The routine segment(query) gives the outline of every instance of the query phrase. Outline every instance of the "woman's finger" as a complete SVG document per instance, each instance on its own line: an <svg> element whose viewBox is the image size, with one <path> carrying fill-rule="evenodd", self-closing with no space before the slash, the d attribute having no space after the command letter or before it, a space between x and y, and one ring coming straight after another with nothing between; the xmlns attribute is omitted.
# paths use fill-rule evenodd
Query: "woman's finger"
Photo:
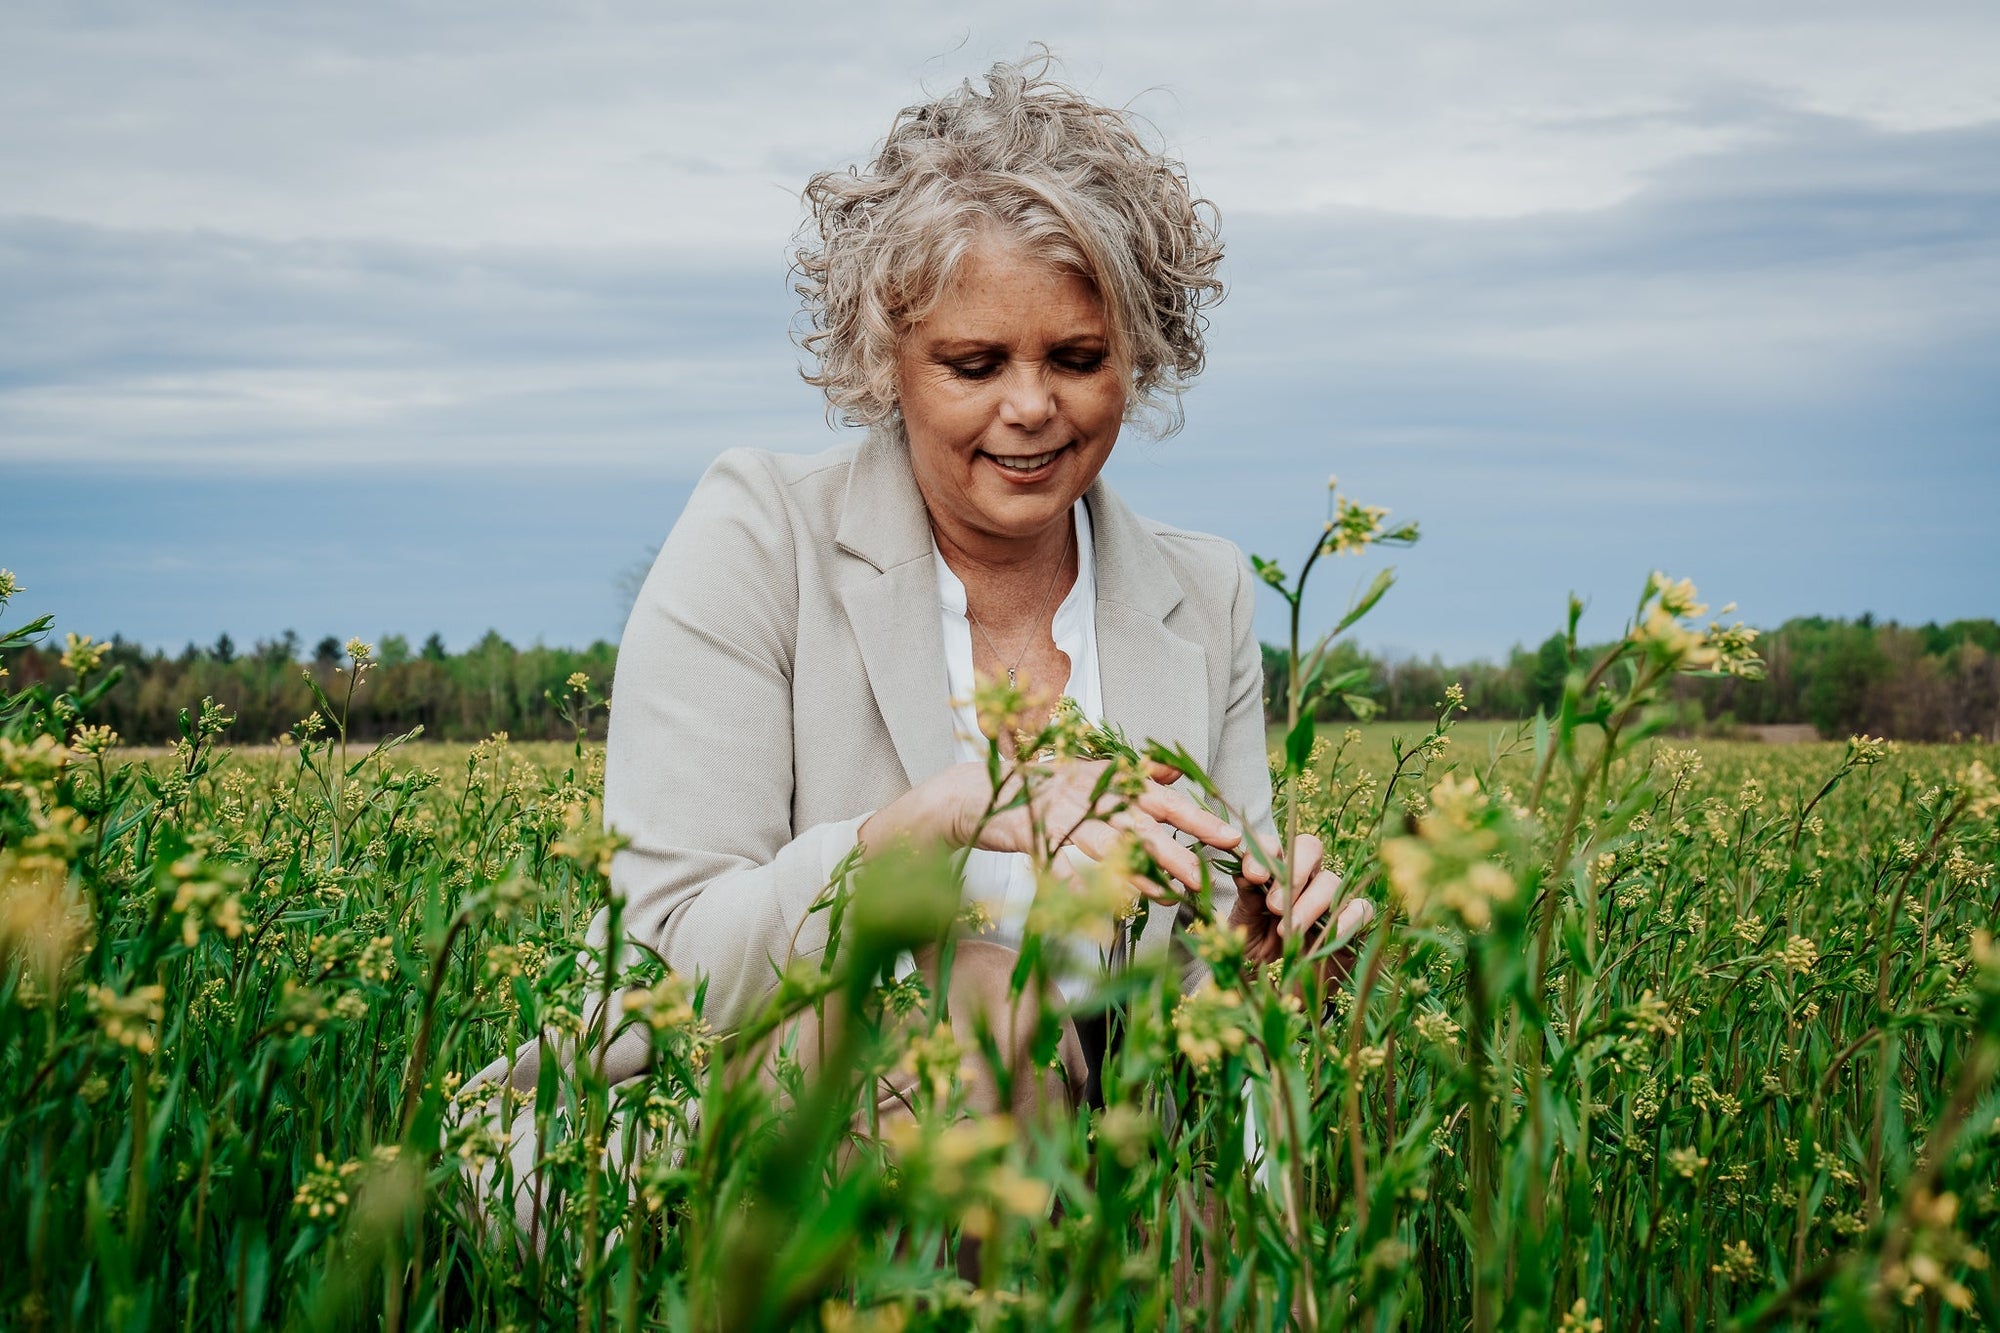
<svg viewBox="0 0 2000 1333"><path fill-rule="evenodd" d="M1299 834L1294 844L1292 854L1292 881L1295 895L1303 891L1316 875L1321 872L1324 853L1323 845L1318 837L1309 833Z"/></svg>
<svg viewBox="0 0 2000 1333"><path fill-rule="evenodd" d="M1150 817L1185 832L1208 846L1224 851L1235 851L1243 845L1243 832L1219 816L1205 809L1185 794L1150 784L1141 794L1135 804Z"/></svg>
<svg viewBox="0 0 2000 1333"><path fill-rule="evenodd" d="M1201 860L1197 852L1175 840L1169 828L1154 820L1141 810L1127 809L1111 815L1105 822L1138 838L1145 849L1167 873L1186 887L1195 888L1201 880Z"/></svg>
<svg viewBox="0 0 2000 1333"><path fill-rule="evenodd" d="M1286 918L1315 876L1323 872L1323 851L1321 841L1312 834L1300 834L1294 843L1290 865L1291 891L1288 899L1280 884L1272 882L1266 896L1266 902L1270 913Z"/></svg>
<svg viewBox="0 0 2000 1333"><path fill-rule="evenodd" d="M1170 786L1183 776L1181 771L1166 764L1147 759L1144 763L1144 774L1149 780L1162 786Z"/></svg>
<svg viewBox="0 0 2000 1333"><path fill-rule="evenodd" d="M1320 919L1330 909L1337 898L1342 886L1341 878L1332 872L1321 870L1297 896L1292 906L1288 927L1294 930L1304 929Z"/></svg>
<svg viewBox="0 0 2000 1333"><path fill-rule="evenodd" d="M1366 899L1356 898L1348 902L1337 915L1334 924L1333 937L1337 944L1343 944L1354 937L1373 920L1376 914L1372 902Z"/></svg>
<svg viewBox="0 0 2000 1333"><path fill-rule="evenodd" d="M1241 870L1237 879L1252 884L1267 884L1275 878L1269 867L1278 864L1279 846L1274 839L1253 831L1242 847ZM1257 854L1258 850L1263 854L1260 858Z"/></svg>

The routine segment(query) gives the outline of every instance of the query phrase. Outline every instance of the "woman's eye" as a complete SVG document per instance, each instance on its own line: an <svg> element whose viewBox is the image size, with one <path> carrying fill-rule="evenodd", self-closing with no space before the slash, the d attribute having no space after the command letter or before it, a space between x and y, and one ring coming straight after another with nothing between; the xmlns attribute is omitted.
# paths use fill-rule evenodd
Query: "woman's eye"
<svg viewBox="0 0 2000 1333"><path fill-rule="evenodd" d="M981 380L989 378L999 369L999 363L995 361L975 361L969 362L950 363L949 369L959 378L971 380Z"/></svg>
<svg viewBox="0 0 2000 1333"><path fill-rule="evenodd" d="M1074 373L1085 374L1094 372L1104 364L1105 357L1101 354L1092 353L1060 357L1056 359L1059 366Z"/></svg>

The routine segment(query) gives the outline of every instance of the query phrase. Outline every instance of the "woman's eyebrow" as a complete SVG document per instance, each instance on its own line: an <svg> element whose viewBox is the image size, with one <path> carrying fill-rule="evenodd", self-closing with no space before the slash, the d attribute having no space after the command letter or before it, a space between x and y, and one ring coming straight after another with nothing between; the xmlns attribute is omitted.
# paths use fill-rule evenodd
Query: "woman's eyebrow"
<svg viewBox="0 0 2000 1333"><path fill-rule="evenodd" d="M926 343L926 352L933 357L971 354L985 352L1008 352L1012 344L1000 339L982 339L966 336L947 336ZM1094 331L1070 334L1053 340L1047 345L1052 349L1076 349L1087 345L1108 346L1108 336Z"/></svg>

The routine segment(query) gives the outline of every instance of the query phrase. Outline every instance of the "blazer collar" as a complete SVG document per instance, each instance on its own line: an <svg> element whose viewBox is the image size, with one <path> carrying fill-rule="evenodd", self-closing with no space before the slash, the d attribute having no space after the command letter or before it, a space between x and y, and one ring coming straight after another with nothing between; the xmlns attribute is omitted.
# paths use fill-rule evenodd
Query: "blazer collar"
<svg viewBox="0 0 2000 1333"><path fill-rule="evenodd" d="M1096 561L1097 598L1101 604L1107 600L1124 605L1149 619L1164 620L1183 600L1183 589L1175 573L1160 552L1157 539L1142 520L1120 499L1100 475L1085 494L1092 518Z"/></svg>
<svg viewBox="0 0 2000 1333"><path fill-rule="evenodd" d="M1208 656L1204 645L1210 628L1175 615L1186 593L1162 551L1160 539L1100 478L1087 493L1097 540L1097 647L1104 719L1140 747L1149 739L1179 745L1205 766L1211 763Z"/></svg>
<svg viewBox="0 0 2000 1333"><path fill-rule="evenodd" d="M856 640L866 678L908 781L913 785L954 763L955 746L928 515L901 441L885 429L871 429L852 459L835 537L837 546L866 565L841 576L838 593Z"/></svg>
<svg viewBox="0 0 2000 1333"><path fill-rule="evenodd" d="M837 546L863 560L880 572L932 555L933 543L928 512L913 476L907 446L896 429L877 426L868 431L852 460L836 533Z"/></svg>

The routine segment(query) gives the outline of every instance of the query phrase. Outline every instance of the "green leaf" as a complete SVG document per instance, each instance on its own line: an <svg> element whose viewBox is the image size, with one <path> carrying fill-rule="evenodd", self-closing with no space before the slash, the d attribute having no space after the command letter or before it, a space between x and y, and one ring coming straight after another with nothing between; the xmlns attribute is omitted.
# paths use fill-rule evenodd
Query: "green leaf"
<svg viewBox="0 0 2000 1333"><path fill-rule="evenodd" d="M340 715L317 680L308 671L301 674L328 727L338 727L340 723Z"/></svg>
<svg viewBox="0 0 2000 1333"><path fill-rule="evenodd" d="M1254 571L1263 582L1276 589L1284 592L1286 577L1281 567L1275 562L1253 554L1250 559Z"/></svg>
<svg viewBox="0 0 2000 1333"><path fill-rule="evenodd" d="M36 639L50 629L55 619L54 614L45 614L27 623L0 636L0 651L15 649L31 646Z"/></svg>
<svg viewBox="0 0 2000 1333"><path fill-rule="evenodd" d="M1301 692L1301 712L1311 712L1319 700L1328 696L1357 690L1371 683L1371 671L1367 665L1352 667L1329 677L1324 673L1331 660L1331 656L1323 654L1315 658L1305 685Z"/></svg>
<svg viewBox="0 0 2000 1333"><path fill-rule="evenodd" d="M1217 795L1217 787L1201 766L1179 745L1170 746L1161 742L1149 740L1145 747L1145 757L1155 762L1175 768L1191 780L1206 794L1212 796Z"/></svg>
<svg viewBox="0 0 2000 1333"><path fill-rule="evenodd" d="M1303 772L1307 764L1316 731L1314 720L1309 713L1304 713L1287 737L1286 748L1287 772L1293 774Z"/></svg>
<svg viewBox="0 0 2000 1333"><path fill-rule="evenodd" d="M368 752L359 759L350 764L345 775L351 777L357 774L368 762L420 737L424 729L422 724L418 724L407 732L379 740Z"/></svg>
<svg viewBox="0 0 2000 1333"><path fill-rule="evenodd" d="M1339 635L1368 614L1394 584L1395 574L1393 568L1381 570L1367 589L1336 626L1333 633Z"/></svg>

